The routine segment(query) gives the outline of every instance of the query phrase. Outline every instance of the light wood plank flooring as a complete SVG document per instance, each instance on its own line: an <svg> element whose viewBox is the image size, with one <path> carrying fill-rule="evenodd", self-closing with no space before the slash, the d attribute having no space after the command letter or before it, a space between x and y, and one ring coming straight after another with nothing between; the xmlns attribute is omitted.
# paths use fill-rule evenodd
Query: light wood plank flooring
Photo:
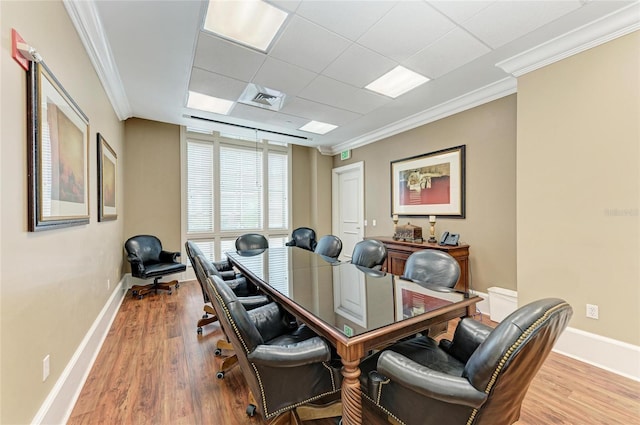
<svg viewBox="0 0 640 425"><path fill-rule="evenodd" d="M241 371L237 367L220 380L214 377L222 360L214 355L216 340L223 336L217 323L205 326L203 335L197 336L196 323L202 316L203 298L197 281L182 283L172 295L161 293L138 300L130 296L125 298L68 421L70 425L95 424L145 425L174 424L260 425L266 423L258 416L249 419L245 413L248 393ZM519 425L571 424L576 425L640 425L640 383L613 374L558 354L552 353L534 380L524 401ZM336 418L305 422L309 425L332 425L337 423ZM382 423L375 415L365 412L365 424Z"/></svg>

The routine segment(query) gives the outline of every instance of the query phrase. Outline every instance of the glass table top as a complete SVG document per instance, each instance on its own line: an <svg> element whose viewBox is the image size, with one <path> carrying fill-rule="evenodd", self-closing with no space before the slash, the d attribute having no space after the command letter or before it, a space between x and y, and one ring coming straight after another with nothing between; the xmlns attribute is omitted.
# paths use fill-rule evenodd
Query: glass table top
<svg viewBox="0 0 640 425"><path fill-rule="evenodd" d="M318 318L349 336L357 335L407 319L414 316L424 314L464 300L464 294L457 292L438 292L423 287L413 282L403 280L393 275L360 267L347 262L331 262L319 255L296 247L283 247L237 253L231 252L225 253L237 267L260 286L269 286L271 290L290 300Z"/></svg>

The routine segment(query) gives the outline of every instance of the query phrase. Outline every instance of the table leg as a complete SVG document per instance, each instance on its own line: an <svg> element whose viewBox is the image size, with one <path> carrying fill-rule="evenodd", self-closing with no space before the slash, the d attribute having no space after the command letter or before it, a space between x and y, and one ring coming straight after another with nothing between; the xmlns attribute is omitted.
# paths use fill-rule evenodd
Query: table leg
<svg viewBox="0 0 640 425"><path fill-rule="evenodd" d="M361 372L359 368L359 360L349 361L342 359L343 366L342 371L343 378L341 395L343 410L342 425L362 425L362 410L361 391L359 377Z"/></svg>

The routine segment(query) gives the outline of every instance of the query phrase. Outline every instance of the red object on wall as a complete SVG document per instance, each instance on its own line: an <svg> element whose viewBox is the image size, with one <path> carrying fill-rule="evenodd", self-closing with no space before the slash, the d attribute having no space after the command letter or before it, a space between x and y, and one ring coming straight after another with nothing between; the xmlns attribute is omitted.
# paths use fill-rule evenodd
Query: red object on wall
<svg viewBox="0 0 640 425"><path fill-rule="evenodd" d="M17 48L17 44L18 42L26 44L25 40L18 34L16 30L12 28L11 32L12 38L12 56L15 61L23 68L27 71L29 70L30 62L28 59L24 58Z"/></svg>

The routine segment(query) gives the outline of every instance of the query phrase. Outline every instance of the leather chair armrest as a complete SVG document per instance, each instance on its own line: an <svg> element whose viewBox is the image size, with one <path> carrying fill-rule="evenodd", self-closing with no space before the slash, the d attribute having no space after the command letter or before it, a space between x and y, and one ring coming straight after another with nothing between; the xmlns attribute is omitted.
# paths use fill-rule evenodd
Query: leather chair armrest
<svg viewBox="0 0 640 425"><path fill-rule="evenodd" d="M480 344L486 339L493 329L493 328L471 318L466 318L460 321L454 333L452 341L444 340L440 340L440 347L461 362L466 363L470 357Z"/></svg>
<svg viewBox="0 0 640 425"><path fill-rule="evenodd" d="M221 275L222 279L226 281L236 279L236 272L233 270L221 270L223 271L219 271L220 277Z"/></svg>
<svg viewBox="0 0 640 425"><path fill-rule="evenodd" d="M233 267L230 262L228 260L224 261L212 262L213 266L220 272L233 271Z"/></svg>
<svg viewBox="0 0 640 425"><path fill-rule="evenodd" d="M273 367L295 367L327 361L331 360L331 351L327 343L321 337L314 337L294 344L282 346L262 344L256 347L255 350L248 354L248 360L257 364Z"/></svg>
<svg viewBox="0 0 640 425"><path fill-rule="evenodd" d="M257 295L255 296L250 296L237 298L240 302L245 308L247 311L252 310L268 304L272 301L266 296L262 295Z"/></svg>
<svg viewBox="0 0 640 425"><path fill-rule="evenodd" d="M391 351L385 351L380 356L377 363L377 371L394 382L410 390L430 398L453 404L463 405L474 408L482 407L488 395L474 388L466 378L459 377L436 371L421 365L402 355Z"/></svg>
<svg viewBox="0 0 640 425"><path fill-rule="evenodd" d="M144 265L142 259L135 254L131 253L127 255L127 261L131 264L132 274L132 275L136 277L141 276L144 272Z"/></svg>
<svg viewBox="0 0 640 425"><path fill-rule="evenodd" d="M292 240L287 242L286 241L285 246L296 246L295 240Z"/></svg>
<svg viewBox="0 0 640 425"><path fill-rule="evenodd" d="M159 253L159 258L160 262L178 262L177 258L181 256L181 252L171 252L163 250Z"/></svg>

